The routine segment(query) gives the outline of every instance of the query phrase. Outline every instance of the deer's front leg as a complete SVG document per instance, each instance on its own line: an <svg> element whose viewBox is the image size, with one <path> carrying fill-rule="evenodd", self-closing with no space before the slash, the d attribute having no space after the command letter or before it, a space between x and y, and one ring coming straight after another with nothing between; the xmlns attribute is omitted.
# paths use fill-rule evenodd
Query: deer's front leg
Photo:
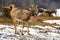
<svg viewBox="0 0 60 40"><path fill-rule="evenodd" d="M15 32L16 35L17 33L16 25L14 26Z"/></svg>
<svg viewBox="0 0 60 40"><path fill-rule="evenodd" d="M29 31L30 33L29 29L30 25L29 22L27 22L28 26L27 28L28 32L27 30L28 35L30 35Z"/></svg>

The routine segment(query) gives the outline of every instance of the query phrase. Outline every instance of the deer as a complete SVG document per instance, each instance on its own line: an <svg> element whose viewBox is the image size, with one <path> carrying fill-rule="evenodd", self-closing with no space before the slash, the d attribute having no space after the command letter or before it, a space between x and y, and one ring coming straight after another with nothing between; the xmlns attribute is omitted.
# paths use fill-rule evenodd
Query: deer
<svg viewBox="0 0 60 40"><path fill-rule="evenodd" d="M29 27L30 27L29 20L32 16L35 16L33 15L35 13L35 11L33 12L32 8L31 10L25 9L25 8L17 8L17 7L15 7L15 5L12 4L7 7L5 7L3 10L6 10L6 11L4 11L4 13L3 14L5 14L5 16L9 17L12 21L14 25L14 29L15 29L15 34L17 34L17 29L16 28L18 24L22 23L23 26L22 27L22 33L20 34L25 35L23 34L23 29L24 29L25 22L27 24L27 32L30 35L30 33L29 33ZM5 13L6 13L6 14ZM8 15L8 16L7 15Z"/></svg>

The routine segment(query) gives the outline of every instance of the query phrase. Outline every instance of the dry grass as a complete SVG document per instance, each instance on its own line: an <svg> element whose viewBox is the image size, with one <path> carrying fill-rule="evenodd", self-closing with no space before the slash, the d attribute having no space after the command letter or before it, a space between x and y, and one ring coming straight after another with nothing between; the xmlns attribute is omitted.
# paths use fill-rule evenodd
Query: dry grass
<svg viewBox="0 0 60 40"><path fill-rule="evenodd" d="M42 26L46 25L49 26L47 25L51 26L56 24L52 24L46 23L42 21L39 20L60 20L60 17L41 17L37 16L39 17L34 17L39 21L35 22L31 22L28 24L33 25L38 25ZM13 24L12 20L8 19L9 18L4 18L0 17L0 24L10 25L14 25Z"/></svg>
<svg viewBox="0 0 60 40"><path fill-rule="evenodd" d="M34 17L39 20L41 19L44 20L60 20L60 17L44 17L36 16L38 17Z"/></svg>
<svg viewBox="0 0 60 40"><path fill-rule="evenodd" d="M10 19L6 18L4 18L0 17L0 24L5 24L10 25L8 24L13 24L13 23Z"/></svg>

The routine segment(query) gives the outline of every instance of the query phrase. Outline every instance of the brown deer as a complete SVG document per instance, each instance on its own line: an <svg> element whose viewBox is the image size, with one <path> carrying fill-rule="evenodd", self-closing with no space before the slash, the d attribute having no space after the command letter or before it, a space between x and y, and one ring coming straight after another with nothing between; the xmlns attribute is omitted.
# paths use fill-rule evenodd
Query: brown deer
<svg viewBox="0 0 60 40"><path fill-rule="evenodd" d="M38 5L32 5L31 10L32 12L32 16L37 16L38 12Z"/></svg>
<svg viewBox="0 0 60 40"><path fill-rule="evenodd" d="M29 25L29 20L31 16L33 16L33 13L35 13L35 11L33 12L32 9L31 10L25 9L24 8L21 8L20 9L16 7L13 4L12 5L9 5L9 7L5 7L4 10L6 10L6 11L4 11L4 13L3 14L5 14L6 17L8 15L9 17L11 17L12 20L14 24L15 25L14 28L15 29L15 33L17 33L17 31L16 28L19 23L22 23L23 24L23 27L22 27L22 35L23 35L23 29L26 22L28 24L28 27L27 27L28 32L27 33L29 34L29 27L30 25ZM5 13L6 13L6 14Z"/></svg>
<svg viewBox="0 0 60 40"><path fill-rule="evenodd" d="M10 12L11 17L15 25L15 33L17 33L16 28L16 24L20 22L22 22L23 25L22 30L22 34L23 36L23 32L24 24L27 23L28 25L27 29L28 31L28 35L29 33L29 22L28 22L31 16L32 15L30 11L26 9L19 9L14 7L16 6L13 5L11 5L9 6L11 11Z"/></svg>

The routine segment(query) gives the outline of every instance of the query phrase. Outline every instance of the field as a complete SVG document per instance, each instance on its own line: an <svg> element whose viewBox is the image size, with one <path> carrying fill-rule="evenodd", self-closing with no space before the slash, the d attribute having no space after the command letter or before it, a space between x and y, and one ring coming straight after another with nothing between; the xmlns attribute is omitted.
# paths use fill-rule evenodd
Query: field
<svg viewBox="0 0 60 40"><path fill-rule="evenodd" d="M14 28L12 20L8 19L9 18L4 18L0 17L0 40L60 40L60 31L59 27L60 29L60 24L54 24L54 22L52 23L43 22L46 20L60 20L60 17L45 17L47 18L43 17L34 17L39 21L35 22L30 22L29 24L31 25L30 30L30 32L31 36L30 36L26 34L27 32L27 28L25 26L24 31L24 36L20 35L16 34L14 34ZM17 26L17 32L19 32L19 34L21 34L21 29L22 27L21 26ZM44 25L45 25L45 26L44 27Z"/></svg>

